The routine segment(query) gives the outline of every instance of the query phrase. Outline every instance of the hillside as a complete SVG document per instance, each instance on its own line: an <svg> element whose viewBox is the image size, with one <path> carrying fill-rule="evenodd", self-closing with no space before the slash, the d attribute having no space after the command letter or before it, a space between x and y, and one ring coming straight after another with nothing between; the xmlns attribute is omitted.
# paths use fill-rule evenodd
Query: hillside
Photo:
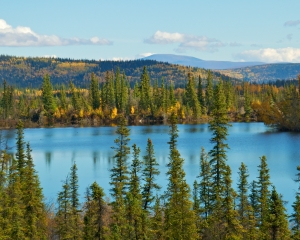
<svg viewBox="0 0 300 240"><path fill-rule="evenodd" d="M241 62L219 61L210 61L204 60L197 58L188 56L169 54L154 54L152 55L141 59L146 60L154 60L163 62L167 62L173 64L177 64L187 66L195 67L214 70L221 69L228 69L245 67L265 64L261 62Z"/></svg>
<svg viewBox="0 0 300 240"><path fill-rule="evenodd" d="M244 79L245 81L261 83L262 82L275 81L279 79L280 80L287 80L296 79L298 74L300 73L300 63L280 63L276 64L263 64L265 65L247 67L235 69L225 70L221 70L217 71L219 72L233 78Z"/></svg>
<svg viewBox="0 0 300 240"><path fill-rule="evenodd" d="M190 70L196 76L202 75L200 76L205 79L207 75L207 70L198 68L193 68L150 60L113 61L79 60L55 58L30 58L6 56L2 55L0 57L0 83L5 79L8 83L20 87L25 87L29 86L34 87L40 87L44 75L49 74L54 85L63 83L68 84L71 80L78 86L89 86L90 75L93 71L100 79L100 82L105 81L105 71L116 71L118 67L122 72L124 71L129 81L133 84L137 81L139 81L144 66L147 67L149 75L152 80L158 79L160 81L163 77L167 83L168 82L172 81L178 86L185 85L187 74ZM220 73L214 73L213 79L220 77ZM224 75L222 78L227 79Z"/></svg>

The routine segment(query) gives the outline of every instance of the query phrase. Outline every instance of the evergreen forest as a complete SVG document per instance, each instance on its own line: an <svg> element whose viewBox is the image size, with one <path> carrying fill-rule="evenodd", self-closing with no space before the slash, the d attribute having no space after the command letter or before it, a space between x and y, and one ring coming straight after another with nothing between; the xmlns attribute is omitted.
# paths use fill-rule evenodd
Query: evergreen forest
<svg viewBox="0 0 300 240"><path fill-rule="evenodd" d="M204 76L196 72L187 72L183 86L173 81L166 81L163 77L159 79L151 79L147 67L144 66L139 79L134 82L128 79L125 73L118 68L114 71L105 71L104 76L104 81L101 81L101 76L94 73L89 74L89 81L85 88L71 81L67 84L62 83L53 85L48 74L44 75L42 85L38 88L27 87L19 88L4 80L0 90L0 128L14 128L20 118L26 127L69 126L96 126L117 124L122 115L128 120L128 124L156 124L167 123L172 113L176 115L179 123L191 123L208 122L212 120L215 101L215 89L218 85L224 92L225 97L226 111L229 121L261 121L280 130L299 131L300 115L299 93L297 85L300 80L300 75L298 81L291 81L284 84L280 82L261 84L253 84L246 82L233 81L229 79L217 78L210 70Z"/></svg>

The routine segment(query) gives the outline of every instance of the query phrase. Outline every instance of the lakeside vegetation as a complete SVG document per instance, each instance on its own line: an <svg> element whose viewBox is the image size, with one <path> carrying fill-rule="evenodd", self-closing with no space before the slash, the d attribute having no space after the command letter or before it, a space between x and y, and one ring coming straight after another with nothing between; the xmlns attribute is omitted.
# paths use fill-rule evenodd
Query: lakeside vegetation
<svg viewBox="0 0 300 240"><path fill-rule="evenodd" d="M49 74L44 76L42 85L38 88L15 88L4 80L0 95L0 128L13 128L19 118L23 121L26 127L69 126L95 126L116 124L120 116L125 116L130 124L154 124L167 123L171 113L174 112L181 123L187 123L208 122L212 117L212 110L214 106L214 90L218 83L222 82L222 87L225 94L226 111L231 121L261 121L280 130L300 131L300 118L299 89L293 81L283 85L279 82L267 84L252 84L245 82L233 82L229 80L213 79L213 75L209 70L205 79L190 72L186 76L186 81L184 87L176 86L174 82L166 82L164 78L152 80L145 65L139 79L133 84L120 69L105 72L105 81L101 82L101 77L94 73L90 74L87 88L76 86L71 80L68 85L62 84L53 86Z"/></svg>

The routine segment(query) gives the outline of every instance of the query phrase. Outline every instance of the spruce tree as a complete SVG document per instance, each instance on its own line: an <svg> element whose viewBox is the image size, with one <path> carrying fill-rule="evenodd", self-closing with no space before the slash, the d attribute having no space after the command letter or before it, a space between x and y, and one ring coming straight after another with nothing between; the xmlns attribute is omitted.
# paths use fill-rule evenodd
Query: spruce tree
<svg viewBox="0 0 300 240"><path fill-rule="evenodd" d="M69 178L67 177L65 181L63 183L62 189L63 190L58 193L57 204L57 210L55 218L57 235L59 236L59 239L72 239L73 237L73 231L72 226L73 228L72 213L71 196Z"/></svg>
<svg viewBox="0 0 300 240"><path fill-rule="evenodd" d="M174 86L173 83L170 83L169 92L169 100L170 106L175 106L176 102L174 90Z"/></svg>
<svg viewBox="0 0 300 240"><path fill-rule="evenodd" d="M95 182L87 188L85 209L84 222L83 235L83 239L87 240L91 240L96 239L102 240L106 239L107 235L107 227L105 223L105 215L108 211L106 204L104 200L104 195L105 197L104 190Z"/></svg>
<svg viewBox="0 0 300 240"><path fill-rule="evenodd" d="M20 176L20 180L23 181L24 175L24 169L26 165L25 145L24 138L23 122L19 120L19 121L16 127L17 128L16 149L17 147L16 156L17 165Z"/></svg>
<svg viewBox="0 0 300 240"><path fill-rule="evenodd" d="M186 89L187 105L191 108L193 113L193 117L196 119L200 117L201 113L201 108L199 100L198 100L196 91L194 79L191 73L188 73L188 81Z"/></svg>
<svg viewBox="0 0 300 240"><path fill-rule="evenodd" d="M233 239L241 239L243 230L243 228L238 218L238 213L235 209L234 203L235 201L236 194L231 185L232 185L231 174L231 170L229 166L227 164L225 174L225 189L223 198L224 198L222 209L224 209L224 213L223 211L225 222L225 233L224 238Z"/></svg>
<svg viewBox="0 0 300 240"><path fill-rule="evenodd" d="M296 198L292 206L293 208L293 212L291 216L290 222L292 223L291 228L293 236L293 239L300 239L300 194L299 189L300 191L300 185L298 186L298 190L296 193ZM297 171L295 182L300 183L300 166L297 166Z"/></svg>
<svg viewBox="0 0 300 240"><path fill-rule="evenodd" d="M56 107L56 105L55 100L53 94L53 89L52 85L50 81L50 77L47 73L44 77L42 87L42 99L44 108L49 118L55 111Z"/></svg>
<svg viewBox="0 0 300 240"><path fill-rule="evenodd" d="M140 94L140 98L139 107L144 113L148 113L148 111L152 109L152 98L151 89L150 78L148 74L146 66L144 66L143 71L141 77Z"/></svg>
<svg viewBox="0 0 300 240"><path fill-rule="evenodd" d="M70 193L71 213L72 233L72 239L81 239L81 228L80 209L79 197L78 188L78 181L77 168L76 163L74 163L71 168L70 176L69 181Z"/></svg>
<svg viewBox="0 0 300 240"><path fill-rule="evenodd" d="M119 113L120 111L121 113L122 107L122 91L121 80L121 76L119 67L118 66L115 76L115 80L114 84L115 88L114 94L115 92L115 101L116 107Z"/></svg>
<svg viewBox="0 0 300 240"><path fill-rule="evenodd" d="M12 96L13 92L13 88L7 84L6 80L4 80L3 83L3 93L2 98L0 104L3 109L3 118L6 119L8 118L13 106Z"/></svg>
<svg viewBox="0 0 300 240"><path fill-rule="evenodd" d="M92 107L94 110L99 108L100 106L100 93L98 81L94 73L92 73L91 76L90 91L90 95L91 103Z"/></svg>
<svg viewBox="0 0 300 240"><path fill-rule="evenodd" d="M267 222L269 230L268 232L269 234L270 239L275 240L279 240L290 239L290 231L289 229L287 217L286 210L283 203L282 196L278 194L275 188L276 187L273 187L270 198L270 203L268 217Z"/></svg>
<svg viewBox="0 0 300 240"><path fill-rule="evenodd" d="M198 82L197 97L200 104L201 109L201 113L204 114L206 114L206 110L205 97L203 93L202 79L200 75L199 74Z"/></svg>
<svg viewBox="0 0 300 240"><path fill-rule="evenodd" d="M252 110L251 107L250 97L248 87L245 89L244 90L244 108L245 112L244 117L245 115L245 121L248 122L250 121L251 113Z"/></svg>
<svg viewBox="0 0 300 240"><path fill-rule="evenodd" d="M211 71L209 69L208 74L206 81L207 81L205 94L205 98L207 113L210 114L213 104L214 93L213 88L213 80Z"/></svg>
<svg viewBox="0 0 300 240"><path fill-rule="evenodd" d="M163 240L164 238L164 219L163 221L164 212L160 202L160 198L156 195L155 202L153 209L153 216L151 219L151 232L150 239L157 240Z"/></svg>
<svg viewBox="0 0 300 240"><path fill-rule="evenodd" d="M44 205L43 200L42 188L41 188L37 173L35 171L32 157L31 156L31 149L29 143L27 143L26 150L26 165L24 169L24 181L22 185L22 189L23 195L22 199L24 204L24 217L26 224L25 235L30 239L46 239L46 210Z"/></svg>
<svg viewBox="0 0 300 240"><path fill-rule="evenodd" d="M207 154L205 152L204 148L201 149L200 162L200 171L199 178L200 176L199 191L199 198L201 209L201 213L203 220L207 220L209 215L212 211L212 181L211 168L209 163Z"/></svg>
<svg viewBox="0 0 300 240"><path fill-rule="evenodd" d="M127 82L125 73L124 72L121 76L121 82L120 91L119 104L120 109L118 109L118 112L125 114L126 109L128 102L129 95L128 92L130 89L127 85L128 82Z"/></svg>
<svg viewBox="0 0 300 240"><path fill-rule="evenodd" d="M126 127L125 123L125 119L123 116L120 120L119 125L116 132L119 136L115 140L116 147L113 147L115 154L114 156L115 160L115 164L111 171L111 180L110 184L112 185L111 194L113 198L112 207L113 212L112 219L112 233L114 239L122 239L122 236L125 236L126 232L127 225L126 216L125 199L126 193L126 188L128 184L129 177L128 175L129 173L127 165L127 160L130 153L130 149L128 146L130 130Z"/></svg>
<svg viewBox="0 0 300 240"><path fill-rule="evenodd" d="M155 157L154 148L151 139L148 139L147 144L146 151L146 155L142 158L144 158L144 168L142 173L142 177L144 181L145 182L142 190L143 202L143 208L144 210L148 210L153 202L155 198L154 193L155 190L159 190L161 188L160 187L155 181L156 176L158 176L160 172L157 168L158 164Z"/></svg>
<svg viewBox="0 0 300 240"><path fill-rule="evenodd" d="M125 201L126 205L126 214L128 222L127 229L127 239L143 239L143 235L147 235L147 230L144 219L144 214L142 208L142 196L141 191L140 180L141 162L139 158L140 150L134 143L133 147L133 159L131 167L128 192L127 192Z"/></svg>
<svg viewBox="0 0 300 240"><path fill-rule="evenodd" d="M213 188L214 194L214 198L215 200L221 196L224 189L224 178L226 170L226 159L227 161L226 151L229 147L225 142L227 139L228 131L228 127L231 126L228 122L229 120L227 114L226 104L226 100L223 88L223 83L220 79L220 82L216 86L214 92L214 98L213 107L211 113L212 119L209 123L209 128L212 132L212 137L210 140L214 145L212 150L210 150L209 154L211 157L210 163L212 168L212 176L214 184Z"/></svg>
<svg viewBox="0 0 300 240"><path fill-rule="evenodd" d="M18 163L13 157L10 169L9 167L8 184L5 193L7 197L4 203L4 211L3 215L5 219L3 228L4 230L4 236L7 236L8 239L25 239L26 223L24 216L24 209L22 187L22 183L20 179L20 173L18 169Z"/></svg>
<svg viewBox="0 0 300 240"><path fill-rule="evenodd" d="M82 104L79 93L75 86L71 81L69 85L70 85L71 95L71 103L76 113L79 113L80 110L82 106L81 106Z"/></svg>
<svg viewBox="0 0 300 240"><path fill-rule="evenodd" d="M185 173L183 169L183 164L184 160L182 159L178 150L177 149L177 143L178 131L176 123L176 119L174 114L171 115L170 136L169 147L170 151L167 175L168 175L168 180L167 195L166 193L167 200L165 214L165 233L167 239L193 239L197 238L196 221L195 214L192 208L192 203L190 200L190 189L185 179Z"/></svg>
<svg viewBox="0 0 300 240"><path fill-rule="evenodd" d="M259 228L263 238L265 235L268 228L269 210L268 212L269 206L270 201L269 203L270 194L269 187L271 186L270 179L269 170L267 164L267 160L265 156L263 156L259 159L261 159L261 164L258 166L259 174L257 185L258 191L258 212Z"/></svg>
<svg viewBox="0 0 300 240"><path fill-rule="evenodd" d="M240 167L239 170L238 192L237 199L237 208L239 215L239 219L244 228L247 228L248 216L248 210L250 206L248 200L248 183L247 179L249 175L248 172L246 165L242 162Z"/></svg>
<svg viewBox="0 0 300 240"><path fill-rule="evenodd" d="M67 110L67 100L65 86L63 83L60 90L60 99L61 107L63 110Z"/></svg>

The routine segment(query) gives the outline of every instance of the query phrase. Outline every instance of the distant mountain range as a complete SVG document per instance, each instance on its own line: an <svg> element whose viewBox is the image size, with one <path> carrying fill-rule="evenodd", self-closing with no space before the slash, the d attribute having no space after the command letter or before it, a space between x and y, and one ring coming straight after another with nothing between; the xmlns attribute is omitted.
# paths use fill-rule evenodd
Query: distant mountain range
<svg viewBox="0 0 300 240"><path fill-rule="evenodd" d="M227 76L251 82L255 82L259 83L280 80L295 80L300 73L300 63L274 63L272 64L267 64L255 66L233 69L222 70L218 70L218 72Z"/></svg>
<svg viewBox="0 0 300 240"><path fill-rule="evenodd" d="M168 54L154 54L152 55L141 59L146 60L154 60L162 62L167 62L173 64L177 64L186 66L195 67L213 70L218 70L229 69L246 67L265 64L266 63L260 62L242 62L220 61L208 61L193 57L180 55Z"/></svg>
<svg viewBox="0 0 300 240"><path fill-rule="evenodd" d="M145 60L154 60L163 62L167 62L172 64L176 64L207 69L211 69L215 73L217 72L223 75L225 75L234 79L238 79L251 82L255 82L259 83L280 80L292 80L296 79L298 74L300 74L300 63L271 63L269 64L261 62L241 62L219 61L208 61L200 59L193 57L178 55L168 54L156 54L143 58Z"/></svg>

